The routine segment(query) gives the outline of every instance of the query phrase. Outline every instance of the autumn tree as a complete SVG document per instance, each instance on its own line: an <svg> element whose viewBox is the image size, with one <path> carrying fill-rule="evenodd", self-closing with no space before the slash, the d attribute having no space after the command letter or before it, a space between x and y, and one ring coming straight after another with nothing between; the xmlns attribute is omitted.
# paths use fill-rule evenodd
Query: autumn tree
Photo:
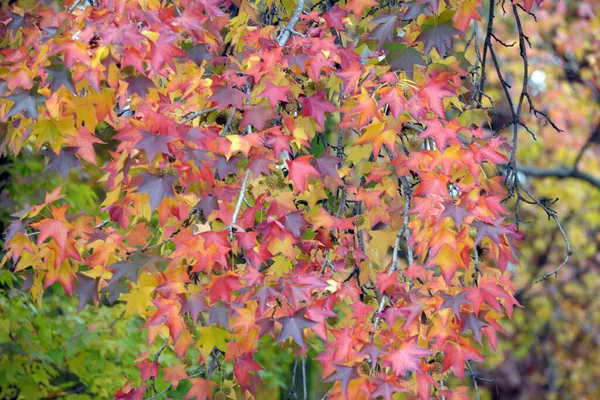
<svg viewBox="0 0 600 400"><path fill-rule="evenodd" d="M411 398L466 398L469 386L449 384L469 374L476 397L480 394L474 362L484 362L483 347L497 348L501 322L519 306L511 276L518 267L523 209L537 206L558 227L566 256L541 278L553 276L567 263L573 251L550 198L537 198L518 170L519 137L535 133L535 123L563 130L534 99L529 86L529 41L522 24L532 19L542 0L486 2L467 0L397 2L368 0L328 1L222 0L37 2L20 0L3 9L0 47L1 153L11 156L44 154L47 169L56 169L63 181L46 191L43 200L16 213L5 235L7 252L2 263L23 280L22 287L41 305L45 289L59 285L78 300L78 309L125 303L124 318L141 318L147 346L134 364L141 376L126 381L114 397L132 399L179 395L197 399L254 397L265 374L264 353L274 348L294 356L292 395L309 397L306 380L309 347L325 381L331 383L326 399L392 398L396 392ZM499 59L504 41L496 27L497 13L507 14L514 20L522 86L512 87ZM100 186L98 199L85 207L74 206L79 188L68 185L71 181ZM508 116L499 127L489 86L499 89L507 104Z"/></svg>

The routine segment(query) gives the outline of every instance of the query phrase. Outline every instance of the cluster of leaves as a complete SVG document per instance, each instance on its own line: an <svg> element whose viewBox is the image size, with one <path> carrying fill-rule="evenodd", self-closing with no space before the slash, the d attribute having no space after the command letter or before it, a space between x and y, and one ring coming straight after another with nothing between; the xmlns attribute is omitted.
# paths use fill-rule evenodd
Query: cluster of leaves
<svg viewBox="0 0 600 400"><path fill-rule="evenodd" d="M47 398L108 398L123 385L113 377L121 375L140 375L134 366L137 356L145 347L142 334L139 330L140 322L122 320L124 305L112 307L102 307L97 311L89 307L76 315L77 303L64 294L53 294L40 311L24 294L13 287L15 277L5 268L0 273L0 323L0 396L5 399L20 398L36 399ZM80 393L86 393L91 396L84 396Z"/></svg>
<svg viewBox="0 0 600 400"><path fill-rule="evenodd" d="M105 193L100 212L75 212L58 187L46 194L44 202L16 213L6 235L8 253L5 258L40 304L45 289L58 282L70 296L78 295L78 310L91 303L126 301L125 314L143 317L148 344L163 343L156 354L143 353L137 362L142 381L130 381L115 394L119 398L137 398L159 391L159 381L171 382L161 393L177 388L182 379L192 384L186 398L253 396L262 378L256 354L269 338L304 359L308 340L325 343L317 358L331 387L328 398L389 398L401 391L422 398L465 398L466 387L447 388L443 383L451 373L463 378L470 361L484 361L480 348L485 338L496 349L501 317L510 317L517 302L508 270L517 264L519 231L504 220L508 214L501 202L506 193L495 170L513 150L500 136L484 133L489 103L479 95L482 85L470 80L472 66L462 52L452 52L452 42L480 19L478 0L391 2L356 0L307 4L303 1L148 0L77 2L66 7L58 2L19 2L2 11L0 85L3 152L44 151L61 174L101 170ZM169 365L159 359L167 347L181 360ZM530 11L534 1L523 0L522 9ZM235 380L235 391L222 382Z"/></svg>
<svg viewBox="0 0 600 400"><path fill-rule="evenodd" d="M493 395L498 390L503 396L514 398L597 398L600 394L597 383L600 372L597 362L598 333L600 302L597 297L598 279L600 216L597 205L600 200L599 158L600 64L600 46L596 33L600 27L600 4L595 1L546 1L535 12L538 21L524 19L522 28L529 41L529 91L534 100L564 132L558 132L548 124L537 124L533 114L523 116L528 126L536 126L537 141L532 141L528 134L520 136L517 156L520 161L519 170L528 187L552 204L551 208L562 216L562 223L574 252L569 263L557 276L551 275L544 285L532 284L534 280L554 270L563 260L566 249L559 229L532 208L524 212L526 238L522 245L522 260L529 268L518 269L514 282L517 289L516 297L528 311L515 317L506 326L510 338L499 345L499 350L480 371L482 377L495 379L494 383L483 383ZM514 62L516 48L497 46L498 55L514 97L522 85L522 64ZM499 84L492 76L486 91L494 100L496 107L495 126L500 129L511 117ZM507 45L518 43L519 38L513 15L500 15L494 29Z"/></svg>

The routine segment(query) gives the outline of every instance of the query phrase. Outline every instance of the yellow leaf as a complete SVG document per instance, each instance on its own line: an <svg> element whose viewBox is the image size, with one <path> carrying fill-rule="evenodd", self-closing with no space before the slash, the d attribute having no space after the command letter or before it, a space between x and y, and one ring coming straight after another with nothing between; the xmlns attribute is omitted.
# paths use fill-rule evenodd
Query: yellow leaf
<svg viewBox="0 0 600 400"><path fill-rule="evenodd" d="M288 258L280 255L273 258L274 264L269 267L269 272L277 277L281 277L289 272L292 268L292 261Z"/></svg>
<svg viewBox="0 0 600 400"><path fill-rule="evenodd" d="M46 141L53 151L58 155L62 146L65 134L76 135L77 132L73 124L72 120L66 119L57 120L53 119L39 120L33 129L33 132L36 136L36 149L39 150Z"/></svg>
<svg viewBox="0 0 600 400"><path fill-rule="evenodd" d="M201 327L197 328L198 332L200 333L200 337L196 344L199 349L199 352L206 358L209 356L213 349L213 347L217 347L219 350L226 351L226 340L231 339L231 334L225 330L214 326L208 327Z"/></svg>

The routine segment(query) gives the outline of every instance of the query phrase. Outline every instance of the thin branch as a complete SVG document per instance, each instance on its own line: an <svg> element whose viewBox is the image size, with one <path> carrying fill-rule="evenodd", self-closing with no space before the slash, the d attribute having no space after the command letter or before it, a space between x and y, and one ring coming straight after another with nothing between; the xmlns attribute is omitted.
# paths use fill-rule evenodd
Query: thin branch
<svg viewBox="0 0 600 400"><path fill-rule="evenodd" d="M76 8L80 5L83 0L78 0L74 2L68 10L69 13L72 13L75 9Z"/></svg>
<svg viewBox="0 0 600 400"><path fill-rule="evenodd" d="M225 136L227 132L232 130L231 127L235 113L236 113L237 109L236 107L232 107L232 109L229 115L225 125L222 131L222 136Z"/></svg>
<svg viewBox="0 0 600 400"><path fill-rule="evenodd" d="M572 249L568 238L560 222L556 213L545 203L539 200L534 196L531 193L528 189L519 182L520 188L524 190L527 195L539 206L546 212L549 218L552 218L560 231L562 235L566 245L566 256L564 260L556 269L549 273L544 274L542 277L534 281L534 283L537 283L547 279L548 278L553 275L557 275L557 274L568 262L572 254Z"/></svg>
<svg viewBox="0 0 600 400"><path fill-rule="evenodd" d="M476 101L480 104L482 100L484 89L486 77L486 65L488 48L491 48L491 40L493 32L493 26L495 7L494 0L490 0L489 5L489 9L487 25L487 30L486 37L484 41L483 50L483 54L481 62L481 79L479 83L478 92L479 95Z"/></svg>
<svg viewBox="0 0 600 400"><path fill-rule="evenodd" d="M218 110L218 106L215 106L210 108L202 110L198 112L193 112L188 114L183 118L182 123L186 123L189 122L198 117L209 113Z"/></svg>
<svg viewBox="0 0 600 400"><path fill-rule="evenodd" d="M469 372L471 376L475 392L476 398L478 400L480 400L480 396L479 389L477 381L477 377L474 372L471 366L469 361L466 361L466 365Z"/></svg>
<svg viewBox="0 0 600 400"><path fill-rule="evenodd" d="M600 178L591 175L574 168L561 167L552 169L538 169L537 167L518 165L517 170L527 176L540 178L549 177L563 179L571 178L583 181L588 183L599 189L600 189Z"/></svg>
<svg viewBox="0 0 600 400"><path fill-rule="evenodd" d="M154 363L158 363L160 357L162 353L166 348L169 342L169 338L167 337L165 341L161 347L157 352L155 355L154 359ZM156 393L155 382L155 378L153 375L151 378L151 386L152 390Z"/></svg>
<svg viewBox="0 0 600 400"><path fill-rule="evenodd" d="M232 218L231 224L226 228L230 230L230 238L233 239L233 227L236 223L243 203L245 198L245 193L249 177L250 171L248 168L245 173L245 176L241 186L240 193Z"/></svg>
<svg viewBox="0 0 600 400"><path fill-rule="evenodd" d="M101 230L105 228L110 222L110 219L105 219L107 220L103 220L100 224L92 227L96 230Z"/></svg>
<svg viewBox="0 0 600 400"><path fill-rule="evenodd" d="M296 358L294 364L292 378L292 384L291 389L287 397L286 396L286 400L289 400L293 397L292 396L298 397L296 395L295 382L296 384L296 375L298 362L298 358Z"/></svg>
<svg viewBox="0 0 600 400"><path fill-rule="evenodd" d="M277 39L278 44L283 47L287 42L293 31L297 22L298 22L300 18L300 14L302 13L304 5L305 0L298 0L296 7L288 23L285 28L281 31Z"/></svg>
<svg viewBox="0 0 600 400"><path fill-rule="evenodd" d="M303 400L308 400L307 383L306 368L305 357L303 353L301 357L302 363L302 373L303 393Z"/></svg>

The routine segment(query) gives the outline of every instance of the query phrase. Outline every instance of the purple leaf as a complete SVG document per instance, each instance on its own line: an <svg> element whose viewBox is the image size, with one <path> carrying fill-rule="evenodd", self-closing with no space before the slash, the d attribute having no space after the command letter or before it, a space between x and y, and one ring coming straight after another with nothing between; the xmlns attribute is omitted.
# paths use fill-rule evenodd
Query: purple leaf
<svg viewBox="0 0 600 400"><path fill-rule="evenodd" d="M143 149L146 153L148 163L152 163L157 154L160 153L166 154L170 153L167 144L168 143L176 138L172 136L160 134L154 134L146 130L140 130L143 136L143 138L136 143L135 148L138 149Z"/></svg>
<svg viewBox="0 0 600 400"><path fill-rule="evenodd" d="M436 48L437 52L442 56L446 53L446 49L452 48L453 35L461 34L461 32L453 27L452 21L448 21L434 25L423 25L421 34L417 37L416 41L421 41L425 44L424 54L429 54L432 49Z"/></svg>
<svg viewBox="0 0 600 400"><path fill-rule="evenodd" d="M282 342L290 337L300 346L304 348L305 344L304 339L304 329L314 326L317 323L304 317L306 306L298 310L290 317L282 317L275 320L283 325L279 335L277 342Z"/></svg>
<svg viewBox="0 0 600 400"><path fill-rule="evenodd" d="M80 283L75 287L74 293L79 295L78 306L78 314L85 306L90 300L99 301L98 290L98 281L94 279L81 274L77 274L77 277Z"/></svg>
<svg viewBox="0 0 600 400"><path fill-rule="evenodd" d="M137 193L144 193L148 194L152 211L154 211L161 203L164 197L175 197L175 194L173 190L173 184L177 177L173 175L167 175L161 176L143 172L142 174L145 180L137 189Z"/></svg>

